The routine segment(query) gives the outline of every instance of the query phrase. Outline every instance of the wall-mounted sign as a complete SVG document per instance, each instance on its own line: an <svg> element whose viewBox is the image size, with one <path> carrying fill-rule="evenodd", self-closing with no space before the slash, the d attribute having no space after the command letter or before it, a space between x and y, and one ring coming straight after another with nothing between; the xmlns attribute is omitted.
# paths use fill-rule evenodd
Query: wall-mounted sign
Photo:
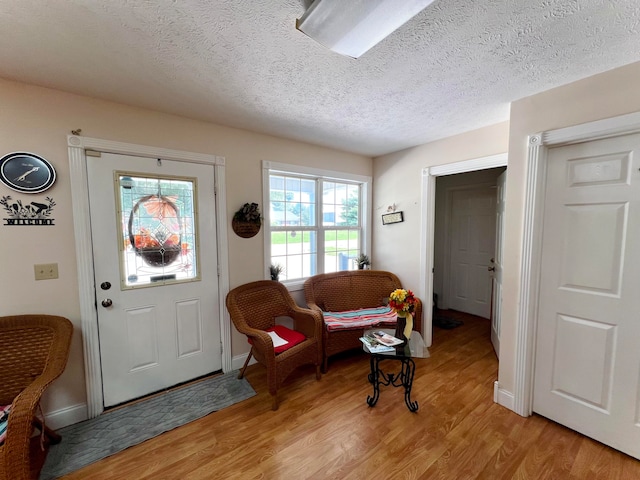
<svg viewBox="0 0 640 480"><path fill-rule="evenodd" d="M54 225L54 219L50 218L53 208L56 204L51 197L44 198L47 203L31 202L24 202L18 199L14 200L11 196L4 196L0 199L0 203L8 215L8 218L3 218L5 226L49 226Z"/></svg>
<svg viewBox="0 0 640 480"><path fill-rule="evenodd" d="M56 173L54 167L45 159L35 154L24 152L15 152L6 155L0 159L0 181L13 190L24 193L40 193L45 191L51 187L54 183L56 178Z"/></svg>
<svg viewBox="0 0 640 480"><path fill-rule="evenodd" d="M401 212L394 212L382 215L382 221L383 225L395 223L403 222L403 212L399 211Z"/></svg>

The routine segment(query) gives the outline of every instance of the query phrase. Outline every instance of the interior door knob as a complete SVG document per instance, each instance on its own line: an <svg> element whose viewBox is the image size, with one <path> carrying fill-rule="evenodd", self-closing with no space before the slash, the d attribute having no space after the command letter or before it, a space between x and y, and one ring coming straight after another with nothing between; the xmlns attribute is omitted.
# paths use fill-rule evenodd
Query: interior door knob
<svg viewBox="0 0 640 480"><path fill-rule="evenodd" d="M495 271L495 267L493 266L489 266L488 269L488 271L492 272Z"/></svg>
<svg viewBox="0 0 640 480"><path fill-rule="evenodd" d="M103 300L102 301L101 303L103 307L107 308L113 305L111 304L113 303L111 299L108 298Z"/></svg>

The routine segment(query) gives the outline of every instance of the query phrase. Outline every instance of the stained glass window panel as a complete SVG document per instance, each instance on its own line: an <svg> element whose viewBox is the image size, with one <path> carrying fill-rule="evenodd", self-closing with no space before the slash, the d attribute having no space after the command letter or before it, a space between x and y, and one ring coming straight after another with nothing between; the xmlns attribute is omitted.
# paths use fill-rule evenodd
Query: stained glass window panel
<svg viewBox="0 0 640 480"><path fill-rule="evenodd" d="M197 230L196 179L140 176L134 174L117 173L117 190L121 245L121 286L126 289L187 281L199 280L198 261L198 234Z"/></svg>

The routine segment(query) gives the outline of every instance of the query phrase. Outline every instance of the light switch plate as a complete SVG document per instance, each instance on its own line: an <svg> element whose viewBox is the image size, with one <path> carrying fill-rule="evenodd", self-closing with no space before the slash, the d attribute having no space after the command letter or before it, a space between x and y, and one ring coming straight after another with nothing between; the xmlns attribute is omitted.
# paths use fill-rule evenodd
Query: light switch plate
<svg viewBox="0 0 640 480"><path fill-rule="evenodd" d="M41 280L58 279L58 263L52 263L50 264L35 264L34 266L35 280Z"/></svg>

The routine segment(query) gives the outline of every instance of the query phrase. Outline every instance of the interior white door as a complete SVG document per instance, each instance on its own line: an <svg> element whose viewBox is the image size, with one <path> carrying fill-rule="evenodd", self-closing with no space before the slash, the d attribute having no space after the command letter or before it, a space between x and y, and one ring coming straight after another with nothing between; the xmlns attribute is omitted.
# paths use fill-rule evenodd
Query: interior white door
<svg viewBox="0 0 640 480"><path fill-rule="evenodd" d="M506 170L497 178L496 201L496 208L495 253L491 267L493 279L491 310L491 340L496 354L499 359L500 343L502 300L502 282L504 238L504 220L506 201Z"/></svg>
<svg viewBox="0 0 640 480"><path fill-rule="evenodd" d="M105 407L112 406L221 369L221 338L218 314L217 256L215 222L214 167L207 165L103 153L98 157L87 156L99 338Z"/></svg>
<svg viewBox="0 0 640 480"><path fill-rule="evenodd" d="M491 300L491 276L489 271L490 259L494 256L495 244L496 198L495 189L489 186L469 189L457 189L451 191L450 270L449 305L452 309L473 314L486 318L490 318Z"/></svg>
<svg viewBox="0 0 640 480"><path fill-rule="evenodd" d="M640 368L640 296L638 292L640 273L640 257L633 249L640 244L640 174L636 158L640 155L640 135L629 135L549 149L543 230L540 295L536 344L534 398L533 411L640 459L640 411L639 390Z"/></svg>

